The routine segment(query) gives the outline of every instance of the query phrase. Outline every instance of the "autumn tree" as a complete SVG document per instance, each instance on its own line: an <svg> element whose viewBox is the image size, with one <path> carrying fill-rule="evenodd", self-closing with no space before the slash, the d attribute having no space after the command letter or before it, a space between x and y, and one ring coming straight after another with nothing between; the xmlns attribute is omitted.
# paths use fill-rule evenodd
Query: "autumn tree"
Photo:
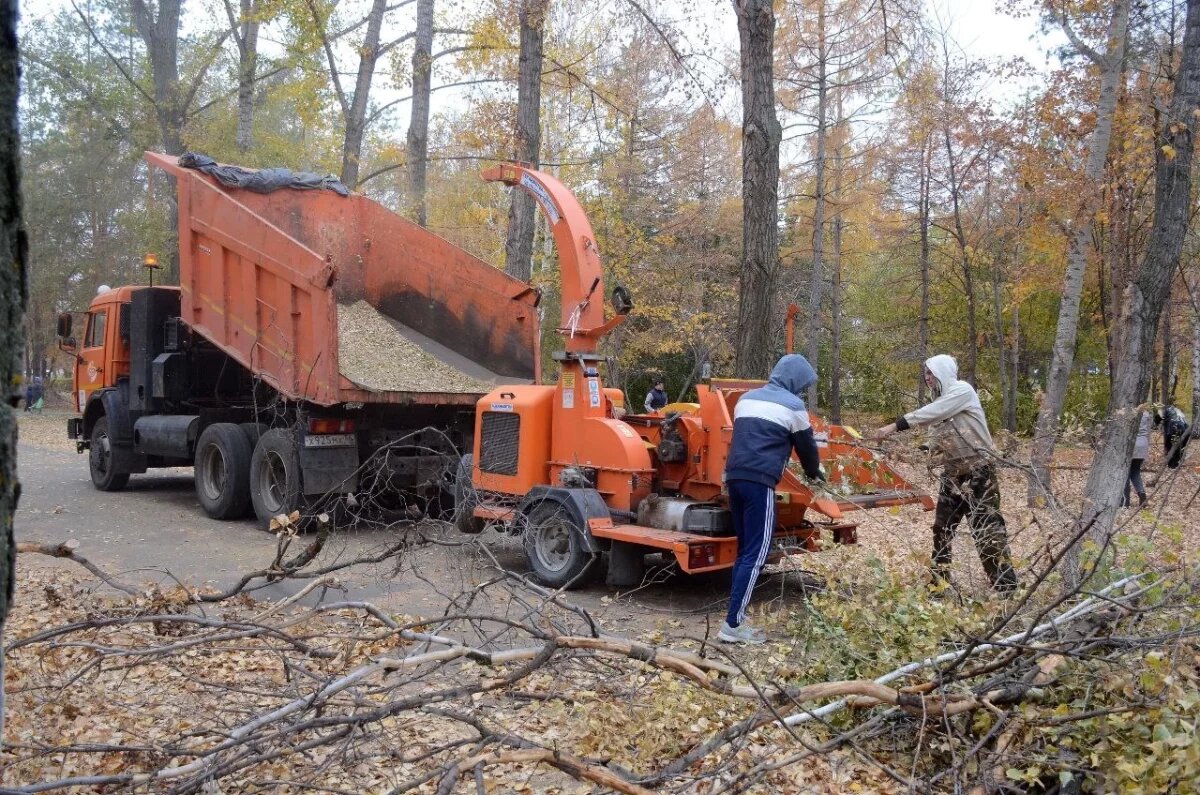
<svg viewBox="0 0 1200 795"><path fill-rule="evenodd" d="M867 128L866 119L880 110L895 60L887 50L909 35L913 16L903 3L891 4L891 18L881 4L844 0L813 0L809 2L795 1L783 4L776 53L779 102L784 112L784 141L801 140L812 159L783 168L793 213L805 219L803 232L791 230L788 237L809 242L807 249L791 246L796 255L809 255L811 266L804 289L795 291L796 299L808 307L804 315L804 341L806 353L814 363L819 361L824 331L828 327L831 358L840 320L825 316L824 307L828 296L830 315L834 315L834 280L841 278L834 272L840 252L830 251L836 226L844 221L845 205L834 196L832 163L853 158L850 149L844 145L835 153L830 139L841 129L845 145L853 139L851 127ZM810 387L809 404L816 406L818 386L837 393L842 375L841 367L830 367L821 384Z"/></svg>
<svg viewBox="0 0 1200 795"><path fill-rule="evenodd" d="M1130 0L1113 0L1111 7L1106 7L1107 24L1103 29L1101 50L1085 42L1064 7L1053 5L1046 10L1068 37L1074 50L1098 72L1099 91L1093 128L1087 146L1087 154L1069 239L1066 268L1063 280L1058 318L1044 397L1038 413L1027 496L1032 504L1043 502L1050 489L1050 464L1056 444L1058 426L1074 361L1075 347L1091 231L1091 220L1098 208L1099 186L1108 152L1117 105L1130 10Z"/></svg>
<svg viewBox="0 0 1200 795"><path fill-rule="evenodd" d="M1192 169L1200 92L1200 0L1188 0L1179 67L1171 76L1174 90L1157 134L1155 160L1154 225L1139 271L1124 294L1116 334L1116 371L1113 376L1108 417L1102 433L1100 448L1089 471L1079 527L1088 529L1087 536L1102 545L1110 534L1135 437L1154 362L1153 351L1164 307L1179 267L1179 262L1192 213ZM1068 588L1079 580L1078 552L1068 571Z"/></svg>

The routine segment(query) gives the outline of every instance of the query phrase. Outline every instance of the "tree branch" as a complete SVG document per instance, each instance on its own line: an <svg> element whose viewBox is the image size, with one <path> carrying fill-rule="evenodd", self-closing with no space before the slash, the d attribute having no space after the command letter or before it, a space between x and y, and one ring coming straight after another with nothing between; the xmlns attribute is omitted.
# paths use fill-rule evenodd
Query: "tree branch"
<svg viewBox="0 0 1200 795"><path fill-rule="evenodd" d="M1076 50L1097 65L1103 68L1107 59L1088 45L1080 38L1070 23L1064 7L1057 15L1057 21L1072 45Z"/></svg>
<svg viewBox="0 0 1200 795"><path fill-rule="evenodd" d="M79 541L69 540L58 544L53 545L34 542L27 542L17 543L17 554L39 554L61 559L68 559L82 566L106 584L131 596L139 596L143 593L135 587L122 583L109 575L87 559L75 552L79 545Z"/></svg>
<svg viewBox="0 0 1200 795"><path fill-rule="evenodd" d="M153 96L144 89L132 76L101 40L88 19L79 8L75 0L71 0L71 5L87 29L90 36L109 60L118 70L130 85L150 103L153 108L158 105ZM139 20L139 31L142 25ZM135 1L135 6L141 4Z"/></svg>

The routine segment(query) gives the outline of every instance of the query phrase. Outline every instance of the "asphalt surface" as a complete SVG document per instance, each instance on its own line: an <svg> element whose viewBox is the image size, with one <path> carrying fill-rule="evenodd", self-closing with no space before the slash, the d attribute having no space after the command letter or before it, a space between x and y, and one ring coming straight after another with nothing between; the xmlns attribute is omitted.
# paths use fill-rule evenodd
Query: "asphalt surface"
<svg viewBox="0 0 1200 795"><path fill-rule="evenodd" d="M156 470L132 477L123 492L104 493L93 488L85 457L52 440L19 444L19 461L22 495L16 519L17 540L54 544L71 539L79 542L77 552L119 579L132 583L153 581L168 585L178 580L192 587L227 588L244 574L267 567L276 555L277 536L257 529L252 520L220 521L209 519L199 506L190 469ZM336 529L315 565L327 565L372 555L407 538L412 544L404 553L381 564L360 564L337 573L339 589L313 593L306 601L370 600L397 612L426 616L441 612L449 600L498 573L496 564L512 571L528 571L519 539L489 531L473 538L442 528L367 528L353 526ZM648 585L623 595L599 582L571 592L567 599L600 617L609 631L640 631L668 625L678 631L704 633L706 628L720 626L729 586L728 572L690 577L659 570ZM796 598L800 577L763 577L757 598ZM307 581L278 582L254 593L257 598L276 599L296 593ZM75 563L22 554L20 565L74 567ZM294 541L293 552L312 537L302 536Z"/></svg>

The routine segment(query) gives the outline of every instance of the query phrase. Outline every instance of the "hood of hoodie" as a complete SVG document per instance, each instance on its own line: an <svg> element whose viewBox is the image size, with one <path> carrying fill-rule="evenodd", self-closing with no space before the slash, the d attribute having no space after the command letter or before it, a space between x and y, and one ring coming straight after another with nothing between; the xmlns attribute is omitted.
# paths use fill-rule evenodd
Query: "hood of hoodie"
<svg viewBox="0 0 1200 795"><path fill-rule="evenodd" d="M815 370L804 356L799 354L788 354L781 358L772 371L768 384L745 394L745 398L768 401L796 411L805 411L805 405L800 395L817 381L817 376Z"/></svg>
<svg viewBox="0 0 1200 795"><path fill-rule="evenodd" d="M944 394L957 380L957 363L953 357L945 354L940 354L929 358L925 362L925 368L931 372L938 384L937 394Z"/></svg>

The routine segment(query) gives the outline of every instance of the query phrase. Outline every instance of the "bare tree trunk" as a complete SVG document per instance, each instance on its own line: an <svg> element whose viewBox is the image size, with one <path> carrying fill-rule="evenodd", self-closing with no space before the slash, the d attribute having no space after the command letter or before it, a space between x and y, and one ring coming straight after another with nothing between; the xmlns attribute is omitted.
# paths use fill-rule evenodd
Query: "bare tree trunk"
<svg viewBox="0 0 1200 795"><path fill-rule="evenodd" d="M421 226L427 226L427 199L428 134L430 111L434 14L435 0L418 0L417 9L415 46L412 62L413 85L410 123L407 136L408 198L410 216Z"/></svg>
<svg viewBox="0 0 1200 795"><path fill-rule="evenodd" d="M1003 288L1002 281L1004 280L998 263L993 265L992 276L992 290L994 322L994 332L996 339L996 348L999 386L1002 398L1002 413L1007 417L1009 400L1008 379L1008 372L1006 360L1005 334L1002 296Z"/></svg>
<svg viewBox="0 0 1200 795"><path fill-rule="evenodd" d="M1006 429L1013 433L1015 429L1010 426L1010 417L1015 419L1016 390L1009 386L1015 377L1015 370L1010 372L1007 365L1001 282L1003 275L999 268L998 259L993 284L993 299L996 322L999 379L1002 398L1002 421ZM1012 260L1015 265L1019 265L1021 256L1020 231L1023 227L1023 206L1018 198L1016 210L1017 231L1012 252ZM1010 356L1015 360L1016 354L1014 347Z"/></svg>
<svg viewBox="0 0 1200 795"><path fill-rule="evenodd" d="M1162 355L1160 381L1160 402L1165 405L1174 405L1173 377L1174 350L1172 334L1171 308L1169 302L1164 310L1162 317L1161 335L1162 343Z"/></svg>
<svg viewBox="0 0 1200 795"><path fill-rule="evenodd" d="M740 377L765 377L771 365L772 336L775 320L775 292L778 264L778 214L779 148L783 131L776 114L773 81L773 53L775 16L771 0L734 0L739 32L743 113L743 172L742 176L743 222L743 244L737 330L735 372Z"/></svg>
<svg viewBox="0 0 1200 795"><path fill-rule="evenodd" d="M842 342L841 325L842 275L842 237L844 221L840 210L833 220L832 238L833 248L833 257L831 261L831 286L830 299L831 321L830 379L830 418L835 423L841 423L841 348Z"/></svg>
<svg viewBox="0 0 1200 795"><path fill-rule="evenodd" d="M930 220L931 198L932 146L931 138L926 137L922 152L922 163L919 181L920 247L921 304L918 328L918 355L922 363L929 358L930 268ZM923 405L926 400L926 386L924 378L918 374L918 401Z"/></svg>
<svg viewBox="0 0 1200 795"><path fill-rule="evenodd" d="M0 384L4 385L4 399L0 401L0 636L14 596L15 566L14 516L20 493L17 463L17 423L14 409L20 383L20 359L24 344L22 330L27 293L27 242L22 220L19 156L18 107L20 65L18 54L17 25L17 0L0 0L0 246L7 266L0 269ZM4 724L3 657L0 653L0 736Z"/></svg>
<svg viewBox="0 0 1200 795"><path fill-rule="evenodd" d="M967 302L967 337L965 370L962 379L974 385L976 381L977 359L977 319L976 298L974 288L973 269L961 214L961 187L959 182L958 163L952 143L948 117L943 126L943 134L949 172L949 184L954 224L954 236L959 248L960 266L963 274L965 295Z"/></svg>
<svg viewBox="0 0 1200 795"><path fill-rule="evenodd" d="M186 106L180 85L177 54L182 0L157 0L157 14L153 13L144 0L132 0L133 19L138 32L146 46L151 66L155 111L160 130L160 138L164 151L170 154L182 154L182 132L186 119Z"/></svg>
<svg viewBox="0 0 1200 795"><path fill-rule="evenodd" d="M997 247L992 259L991 276L993 308L993 328L996 348L998 381L1002 402L1002 414L1008 397L1004 323L1003 293L1005 252ZM994 239L995 232L992 221L992 205L993 153L989 151L986 157L986 172L983 201L984 205L984 217L988 239Z"/></svg>
<svg viewBox="0 0 1200 795"><path fill-rule="evenodd" d="M1200 417L1200 306L1193 305L1192 326L1191 365L1192 393L1192 401L1191 405L1192 415L1192 436L1196 436L1200 427L1196 424Z"/></svg>
<svg viewBox="0 0 1200 795"><path fill-rule="evenodd" d="M158 0L158 12L155 16L143 0L132 0L131 8L135 25L146 47L151 65L154 100L154 109L160 132L160 142L164 152L177 155L183 153L182 131L186 121L186 105L180 88L177 56L180 16L182 0ZM179 257L177 244L172 243L167 266L167 280L177 282L179 275ZM167 212L168 233L173 242L178 240L178 214L172 210ZM168 203L174 207L174 178L168 175Z"/></svg>
<svg viewBox="0 0 1200 795"><path fill-rule="evenodd" d="M1134 209L1138 204L1129 185L1123 179L1115 181L1115 187L1104 192L1113 195L1108 202L1106 224L1094 223L1102 232L1097 248L1101 265L1098 269L1099 294L1101 306L1100 317L1103 323L1108 369L1109 373L1115 372L1115 358L1116 334L1110 332L1116 325L1121 307L1120 300L1133 275L1136 264L1132 256L1133 246L1130 237L1134 229L1141 224L1134 216ZM1120 81L1124 80L1125 70L1123 66Z"/></svg>
<svg viewBox="0 0 1200 795"><path fill-rule="evenodd" d="M825 31L826 9L824 0L817 0L817 110L814 202L812 244L812 268L810 282L807 339L807 356L815 368L818 364L819 353L824 270L824 251L826 219L826 178L828 135L828 91L827 64L828 54ZM810 409L817 406L817 383L813 383L808 390L807 399Z"/></svg>
<svg viewBox="0 0 1200 795"><path fill-rule="evenodd" d="M1057 430L1073 365L1081 299L1087 262L1087 248L1091 232L1091 224L1100 200L1099 181L1103 172L1116 112L1131 0L1116 0L1108 29L1106 52L1102 55L1093 51L1077 39L1066 21L1062 20L1063 27L1077 49L1091 59L1101 70L1100 90L1096 124L1090 138L1081 194L1083 198L1074 222L1074 232L1069 240L1068 257L1052 355L1046 386L1035 429L1027 498L1031 507L1043 504L1051 492L1050 467L1057 439Z"/></svg>
<svg viewBox="0 0 1200 795"><path fill-rule="evenodd" d="M258 2L254 0L240 0L240 14L235 14L231 1L225 0L225 6L231 30L239 51L236 144L239 151L244 154L249 151L253 143L253 128L256 72L258 55L257 48L260 23Z"/></svg>
<svg viewBox="0 0 1200 795"><path fill-rule="evenodd" d="M830 319L831 336L829 381L830 385L830 418L835 423L841 423L842 315L842 266L845 199L842 192L845 160L844 146L847 140L841 95L838 91L836 98L836 113L838 134L834 155L834 178L833 192L835 211L832 233L833 257L831 262Z"/></svg>
<svg viewBox="0 0 1200 795"><path fill-rule="evenodd" d="M1153 349L1161 316L1177 269L1190 218L1192 168L1196 119L1193 112L1200 99L1200 0L1188 0L1182 54L1170 105L1156 141L1155 222L1140 271L1124 293L1120 318L1120 347L1110 395L1109 416L1103 429L1100 447L1089 472L1078 528L1087 527L1089 539L1101 543L1109 536L1124 482L1138 424L1139 411L1153 365ZM1080 580L1079 550L1077 545L1067 561L1065 588L1073 590Z"/></svg>
<svg viewBox="0 0 1200 795"><path fill-rule="evenodd" d="M1011 378L1009 384L1011 395L1009 401L1005 421L1006 427L1011 433L1016 433L1018 429L1018 410L1020 375L1020 300L1014 302L1012 317L1013 339L1011 359L1012 363Z"/></svg>
<svg viewBox="0 0 1200 795"><path fill-rule="evenodd" d="M544 31L550 0L522 0L519 12L520 32L520 49L518 79L518 101L514 158L538 166L541 132L540 117L540 92L543 61ZM532 269L532 250L535 209L534 200L526 191L512 189L506 244L506 272L511 276L526 281L530 280Z"/></svg>
<svg viewBox="0 0 1200 795"><path fill-rule="evenodd" d="M341 176L341 181L352 189L357 187L365 129L370 89L380 51L380 41L383 18L387 8L387 0L373 0L371 10L367 19L366 35L359 49L359 63L353 95L348 104L343 102L345 123Z"/></svg>

